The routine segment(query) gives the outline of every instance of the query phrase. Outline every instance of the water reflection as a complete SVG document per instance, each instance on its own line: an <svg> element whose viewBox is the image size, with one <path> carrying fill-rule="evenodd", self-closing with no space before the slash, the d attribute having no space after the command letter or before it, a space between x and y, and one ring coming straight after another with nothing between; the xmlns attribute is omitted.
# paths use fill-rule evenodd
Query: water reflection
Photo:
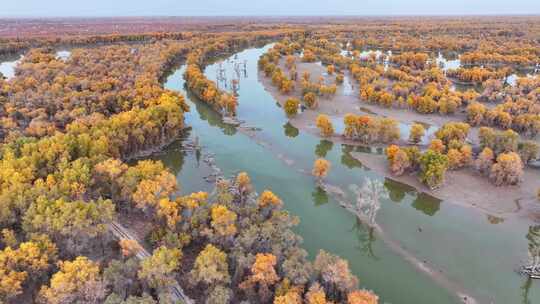
<svg viewBox="0 0 540 304"><path fill-rule="evenodd" d="M228 91L238 95L239 89L240 91L241 80L248 78L247 60L238 60L238 53L232 58L228 58L224 61L220 61L215 64L207 65L204 72L208 78L216 83L218 89Z"/></svg>
<svg viewBox="0 0 540 304"><path fill-rule="evenodd" d="M17 66L22 59L24 55L11 55L7 56L2 56L0 59L0 77L5 77L6 79L10 79L15 76L15 70Z"/></svg>
<svg viewBox="0 0 540 304"><path fill-rule="evenodd" d="M522 299L521 303L524 304L532 304L531 300L529 300L529 296L530 288L532 285L532 283L533 279L529 277L528 276L521 288L522 292Z"/></svg>
<svg viewBox="0 0 540 304"><path fill-rule="evenodd" d="M188 91L187 94L189 100L193 101L195 107L200 119L204 121L207 121L209 125L213 126L218 127L222 130L223 134L230 136L237 134L237 128L233 125L224 123L219 113L213 109L207 104L203 102L198 100L197 97Z"/></svg>
<svg viewBox="0 0 540 304"><path fill-rule="evenodd" d="M528 232L526 236L528 243L528 262L527 267L531 274L535 275L540 276L540 224L535 226L530 226Z"/></svg>
<svg viewBox="0 0 540 304"><path fill-rule="evenodd" d="M385 178L384 185L386 189L387 189L389 193L389 197L392 201L397 203L401 202L404 198L406 193L416 193L416 189L413 187L407 184L396 181L390 178Z"/></svg>
<svg viewBox="0 0 540 304"><path fill-rule="evenodd" d="M360 161L352 156L351 152L355 151L354 150L354 146L348 145L344 145L343 143L342 148L341 164L345 165L346 167L350 169L357 168L364 168L364 167Z"/></svg>
<svg viewBox="0 0 540 304"><path fill-rule="evenodd" d="M289 122L287 122L287 123L283 125L284 130L284 134L288 137L293 138L298 136L299 134L299 129L295 127Z"/></svg>
<svg viewBox="0 0 540 304"><path fill-rule="evenodd" d="M328 203L329 202L329 198L327 192L319 186L317 186L311 195L312 195L313 201L315 206L320 206Z"/></svg>
<svg viewBox="0 0 540 304"><path fill-rule="evenodd" d="M326 157L327 153L333 148L333 142L328 140L322 139L316 147L315 149L315 153L318 157L322 158Z"/></svg>
<svg viewBox="0 0 540 304"><path fill-rule="evenodd" d="M376 236L375 229L364 224L358 219L355 222L353 227L351 231L356 237L358 241L358 246L354 246L364 255L375 260L379 260L379 257L376 256L373 248L376 240Z"/></svg>
<svg viewBox="0 0 540 304"><path fill-rule="evenodd" d="M418 193L415 199L412 204L412 206L416 209L429 216L432 216L436 214L440 209L440 205L442 201L424 192L420 192L422 193Z"/></svg>
<svg viewBox="0 0 540 304"><path fill-rule="evenodd" d="M251 149L251 141L243 142L244 136L222 137L220 129L207 127L207 122L199 122L197 114L189 114L188 121L204 138L209 150L216 153L216 162L227 171L241 168L254 174L253 180L265 186L271 185L277 190L284 189L282 197L285 201L312 202L313 205L289 204L290 211L303 219L300 229L306 241L306 247L312 254L320 248L329 248L349 259L352 269L361 276L365 274L363 284L380 292L382 297L395 303L457 303L455 299L445 298L446 294L414 271L409 272L409 266L389 253L384 241L376 242L374 231L357 221L333 204L325 191L314 187L310 177L296 176L293 170L286 167L279 167L280 162L273 162L272 156L265 162L257 162L268 152ZM453 270L452 277L481 293L486 290L502 303L520 303L522 280L509 269L508 257L517 247L524 251L527 246L523 237L504 239L504 246L490 248L496 249L489 255L473 256L476 250L508 236L500 233L493 234L486 232L485 216L476 217L473 224L465 217L456 217L451 213L441 211L437 218L429 218L420 214L433 215L440 210L440 202L425 194L420 194L386 178L383 186L389 190L389 198L395 201L407 202L407 206L384 202L376 222L385 228L389 236L399 240L403 246L409 248L413 246L428 256L433 256L434 264ZM286 157L297 159L314 154L313 147L320 145L320 140L305 133L299 134L299 130L287 123L282 111L272 102L260 85L243 80L240 95L240 109L256 107L257 111L245 111L243 119L262 128L261 132L285 148ZM332 179L340 180L334 184L341 187L368 175L362 167L362 163L351 156L352 152L383 153L382 149L341 145L341 151L331 148L325 156L335 164ZM182 170L183 180L182 190L189 189L189 182L197 180L198 170L192 170L192 154L188 153ZM446 234L458 235L459 229L448 229L448 223L457 223L462 227L483 233L484 238L460 236L458 240L449 239ZM419 226L433 228L436 233L433 238L418 238L405 232ZM312 155L305 162L299 161L295 163L308 171L311 165ZM467 254L457 255L449 249L456 248L457 243ZM370 263L371 259L366 256L383 260L383 264ZM380 276L381 271L391 271L391 276ZM476 277L496 278L497 282L480 279ZM535 301L535 286L532 293L526 295ZM508 242L514 245L517 238L521 242L519 246L508 246ZM320 230L320 222L330 223ZM289 187L292 180L298 183L296 187ZM193 191L201 189L200 185L193 185ZM257 74L250 69L250 79ZM400 292L404 288L409 291L407 295ZM408 207L410 201L414 201L412 205L416 210ZM233 153L243 157L228 157ZM456 210L449 205L448 210ZM294 140L288 138L299 136ZM321 208L313 207L325 205Z"/></svg>
<svg viewBox="0 0 540 304"><path fill-rule="evenodd" d="M456 69L460 67L461 63L458 55L451 56L450 54L443 54L439 52L437 57L436 60L437 65L444 71L446 71L450 69Z"/></svg>
<svg viewBox="0 0 540 304"><path fill-rule="evenodd" d="M64 61L68 60L71 55L71 51L67 50L60 50L56 52L56 58L60 60Z"/></svg>
<svg viewBox="0 0 540 304"><path fill-rule="evenodd" d="M438 129L438 127L433 125L422 123L425 129L425 131L424 135L421 139L420 144L424 145L428 145L431 140L434 136L435 133ZM399 122L400 138L404 139L408 139L410 135L410 131L412 127L412 123L407 123Z"/></svg>
<svg viewBox="0 0 540 304"><path fill-rule="evenodd" d="M186 131L181 138L171 144L161 153L154 154L146 159L160 160L166 167L171 169L174 172L181 172L183 168L187 154L187 151L183 148L184 142L188 139L190 135L190 131Z"/></svg>

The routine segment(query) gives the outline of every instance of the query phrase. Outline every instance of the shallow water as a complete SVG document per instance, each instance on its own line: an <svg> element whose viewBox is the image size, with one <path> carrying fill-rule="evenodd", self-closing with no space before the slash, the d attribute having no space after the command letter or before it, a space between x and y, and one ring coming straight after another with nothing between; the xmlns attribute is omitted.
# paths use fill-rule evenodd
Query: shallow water
<svg viewBox="0 0 540 304"><path fill-rule="evenodd" d="M463 287L483 303L540 303L540 282L530 282L513 271L518 263L527 257L527 235L530 223L525 220L510 219L502 220L419 193L412 188L377 175L351 156L352 151L375 153L382 153L381 149L346 146L321 139L301 131L290 124L280 107L258 80L257 59L268 47L247 50L237 54L221 65L228 77L228 86L233 78L239 80L237 91L239 98L238 117L250 126L261 128L254 136L247 136L235 128L223 123L217 113L185 92L182 76L185 67L176 70L167 80L165 87L184 93L192 111L186 115L186 123L192 127L191 138L198 136L205 152L213 152L217 164L228 176L240 171L248 171L258 192L268 187L283 199L287 210L300 217L301 223L296 230L304 239L304 246L313 258L320 248L335 253L347 259L353 272L360 278L361 285L378 293L384 303L424 304L460 302L455 296L393 251L378 235L358 222L355 216L339 206L331 196L318 189L309 173L315 158L324 157L333 164L327 182L342 189L350 200L354 199L350 186L362 183L366 177L382 180L391 197L383 201L376 220L391 241L396 241L405 249L456 284ZM177 143L153 158L161 159L175 172L185 193L211 188L209 184L203 181L195 155L178 151L182 143ZM220 70L218 62L205 69L208 78L215 80ZM234 62L239 63L246 61L245 72L235 78Z"/></svg>
<svg viewBox="0 0 540 304"><path fill-rule="evenodd" d="M456 69L462 66L459 58L448 58L444 56L443 55L443 54L439 52L437 57L436 60L437 65L444 71L446 71L450 69Z"/></svg>
<svg viewBox="0 0 540 304"><path fill-rule="evenodd" d="M56 52L56 58L64 61L68 60L71 55L71 51L67 50L60 50Z"/></svg>
<svg viewBox="0 0 540 304"><path fill-rule="evenodd" d="M15 69L16 67L22 59L24 55L17 55L15 56L11 56L4 58L0 58L0 72L6 79L10 79L14 77L15 75Z"/></svg>
<svg viewBox="0 0 540 304"><path fill-rule="evenodd" d="M25 55L19 54L18 55L8 56L9 57L0 58L0 72L5 78L9 80L15 76L15 70L17 66L21 61ZM71 55L71 51L67 50L60 50L56 52L56 58L66 61L65 60L69 59L70 55Z"/></svg>

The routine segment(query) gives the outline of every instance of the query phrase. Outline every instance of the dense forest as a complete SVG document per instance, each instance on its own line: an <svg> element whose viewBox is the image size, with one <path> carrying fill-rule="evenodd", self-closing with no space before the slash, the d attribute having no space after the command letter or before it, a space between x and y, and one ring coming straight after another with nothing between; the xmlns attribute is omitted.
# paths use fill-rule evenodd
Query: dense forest
<svg viewBox="0 0 540 304"><path fill-rule="evenodd" d="M0 38L0 55L24 53L11 79L0 78L0 303L177 303L376 304L380 298L350 271L348 261L323 250L310 260L295 229L299 220L285 209L288 205L269 189L257 193L247 172L218 178L213 191L181 195L175 176L159 161L139 159L161 149L187 132L184 114L190 110L182 95L163 88L163 79L179 61L187 65L184 77L188 91L226 118L237 116L238 96L222 89L204 75L204 67L215 59L251 47L274 43L258 61L258 68L280 93L288 96L283 109L290 118L299 115L299 107L315 110L332 101L348 74L354 83L358 105L367 104L387 109L453 118L435 131L433 139L424 144L425 126L419 123L412 125L409 138L401 138L398 118L355 113L343 114L343 139L355 144L384 146L389 171L394 175L413 174L431 189L443 186L446 171L470 168L497 186L520 184L525 167L539 158L540 108L540 21L523 17L517 21L481 18L437 20L404 18L398 22L379 20L329 19L322 24L308 18L289 23L272 21L263 26L247 21L231 32L214 24L183 26L182 31L174 31L178 26L170 22L164 31L153 28L119 34L107 32L83 35L62 30L32 35L31 26L24 27L23 36ZM329 115L319 114L313 124L323 139L337 135ZM436 60L439 53L460 54L461 67L445 69ZM301 64L322 62L327 78L297 72ZM321 185L331 166L324 158L317 159L312 173ZM68 59L55 56L58 46L73 47ZM509 85L508 76L523 71L530 74ZM147 223L133 235L126 225L130 222ZM390 52L364 54L366 47ZM468 85L466 90L455 90L456 83ZM475 127L475 140L469 140Z"/></svg>
<svg viewBox="0 0 540 304"><path fill-rule="evenodd" d="M490 39L482 39L484 44L501 43L507 46L507 51L503 54L500 48L485 50L485 45L477 45L466 39L450 36L455 45L434 45L410 36L418 45L402 45L397 42L387 46L388 37L375 39L372 33L361 39L350 40L351 33L321 33L299 40L285 39L276 44L259 61L260 70L283 95L290 95L297 87L300 91L300 98L288 98L283 105L288 116L295 116L300 105L316 110L320 103L330 102L343 82L343 73L348 72L358 84L360 101L386 108L404 111L411 110L425 115L436 114L450 117L454 120L441 126L432 141L423 152L420 142L426 131L422 124L413 124L410 138L401 140L398 121L390 117L378 117L348 113L343 116L344 131L342 137L364 144L392 144L387 151L389 169L395 176L416 172L422 182L432 189L439 187L443 184L445 171L474 166L481 175L485 175L496 185L513 185L521 182L524 166L539 157L540 143L535 139L540 132L540 106L539 102L540 78L537 73L539 61L537 42L520 38L519 44L511 38L497 34ZM326 74L331 80L321 78L313 82L310 72L305 72L298 78L297 64L320 61L327 66ZM434 50L438 52L462 52L460 59L463 68L444 70L436 61ZM320 114L315 122L323 137L334 136L334 128L326 115ZM531 77L518 77L514 85L507 84L507 76L523 70L529 70ZM366 45L392 51L392 54L360 53ZM474 148L467 142L471 126L480 127ZM455 90L455 82L468 84L469 89ZM429 38L447 36L440 32L430 33ZM401 148L395 144L403 141L409 146ZM469 29L471 36L475 35L474 29ZM329 39L336 34L338 39ZM395 39L405 34L399 33Z"/></svg>
<svg viewBox="0 0 540 304"><path fill-rule="evenodd" d="M190 42L163 40L147 45L118 45L75 49L67 61L56 58L51 47L29 50L16 70L15 78L1 81L2 92L1 201L2 250L0 254L0 295L3 302L12 303L23 301L49 303L148 303L191 302L188 297L177 291L179 284L188 291L189 296L207 303L225 303L246 300L281 303L301 302L320 303L331 301L354 303L376 303L377 295L359 288L357 278L348 271L347 262L323 250L313 262L306 261L307 254L301 247L301 240L291 229L298 221L282 209L284 203L270 191L254 194L248 174L242 173L231 180L220 179L213 194L201 192L179 197L175 178L160 162L141 161L129 166L126 161L167 144L179 136L185 128L182 112L189 110L182 96L162 88L160 79L174 61L185 59L191 65L186 77L195 94L228 114L234 114L234 96L212 91L214 85L197 71L206 58L232 52L263 40L276 39L293 33L286 30L224 35L194 39ZM151 254L140 259L143 245L112 233L122 216L152 223L145 238Z"/></svg>

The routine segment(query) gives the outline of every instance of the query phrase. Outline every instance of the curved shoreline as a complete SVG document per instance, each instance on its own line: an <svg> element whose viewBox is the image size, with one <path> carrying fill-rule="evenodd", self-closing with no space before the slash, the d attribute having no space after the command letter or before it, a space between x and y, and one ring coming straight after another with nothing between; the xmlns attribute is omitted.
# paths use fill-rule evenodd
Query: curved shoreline
<svg viewBox="0 0 540 304"><path fill-rule="evenodd" d="M437 270L429 266L426 260L422 261L413 254L408 251L396 241L390 238L379 224L375 223L369 226L376 231L381 240L395 252L415 267L419 271L424 273L435 281L440 285L456 294L462 303L467 304L475 304L479 303L476 299L470 296L469 292L442 274L442 270ZM354 214L355 213L347 208L347 203L339 193L335 191L331 191L328 189L334 186L325 186L325 190L331 194L339 202L341 206ZM368 220L356 214L358 220L367 225Z"/></svg>
<svg viewBox="0 0 540 304"><path fill-rule="evenodd" d="M447 172L444 186L434 191L429 189L414 176L410 175L394 176L388 171L385 157L366 153L355 152L351 155L364 165L382 176L408 185L415 188L419 192L423 192L449 203L477 210L488 215L505 216L513 216L518 214L527 216L537 206L536 191L540 184L535 184L535 180L540 180L540 171L525 167L523 183L517 186L498 187L491 184L485 177L479 176L471 169L463 169ZM295 127L314 136L321 137L315 125L315 119L319 113L326 114L332 118L342 120L345 113L365 114L366 109L376 111L376 115L392 116L396 113L398 121L405 123L419 122L437 125L441 125L455 118L451 116L445 117L438 115L423 115L403 110L384 109L368 104L362 104L353 96L340 95L343 88L338 88L338 94L331 100L321 99L319 108L315 110L307 109L288 120ZM258 76L266 91L283 107L286 99L292 95L284 95L271 85L271 81L259 71ZM346 139L336 134L329 138L335 143L366 147L365 145L358 142ZM322 73L325 68L312 64L311 73ZM367 147L384 147L385 145L374 144ZM514 202L519 199L523 204L518 207ZM476 138L476 128L471 131L472 137Z"/></svg>
<svg viewBox="0 0 540 304"><path fill-rule="evenodd" d="M413 254L406 250L398 241L391 239L380 225L376 223L373 227L377 234L386 245L394 252L400 256L414 267L418 271L423 273L435 281L441 286L451 292L464 304L468 304L489 303L487 302L480 302L476 299L463 287L444 276L443 271L435 269L429 265L427 261L422 261ZM256 133L240 128L239 131L253 140L260 146L273 152L282 162L288 166L294 165L294 160L289 159L282 154L271 150L271 144L260 139L258 139ZM324 184L324 190L334 198L342 207L356 216L359 221L365 224L367 221L354 213L346 207L346 200L343 194L343 190L339 187L327 184ZM298 172L305 175L311 175L311 173L297 168Z"/></svg>
<svg viewBox="0 0 540 304"><path fill-rule="evenodd" d="M450 280L439 270L431 267L436 265L421 260L401 246L399 242L390 238L381 227L377 227L377 232L383 242L388 245L390 249L405 260L419 272L425 274L430 278L437 282L438 285L448 290L458 299L464 303L470 304L483 303L489 303L489 301L481 302L474 298L470 297L468 292L458 284ZM239 126L237 130L244 135L249 137L260 146L271 151L276 157L289 166L293 166L295 161L289 158L278 150L274 148L272 144L266 141L259 136L257 130L253 128L243 126ZM270 92L275 101L277 101L282 105L284 100L280 99L269 90L267 85L264 85L264 78L259 76L259 82L261 82L266 90ZM318 133L317 129L306 124L302 130L303 130L318 137ZM359 144L345 140L340 136L335 136L331 139L337 143ZM297 168L296 170L306 175L310 175L310 172ZM379 157L382 158L383 168L385 168L385 161L384 157ZM381 175L386 175L383 170ZM290 121L293 123L298 127L294 121ZM364 159L363 163L367 163ZM364 154L372 156L371 154Z"/></svg>

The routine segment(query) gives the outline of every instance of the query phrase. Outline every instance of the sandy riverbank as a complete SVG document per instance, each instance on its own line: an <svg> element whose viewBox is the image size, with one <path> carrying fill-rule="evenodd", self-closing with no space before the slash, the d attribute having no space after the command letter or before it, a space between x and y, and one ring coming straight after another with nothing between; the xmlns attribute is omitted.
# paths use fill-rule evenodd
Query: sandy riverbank
<svg viewBox="0 0 540 304"><path fill-rule="evenodd" d="M524 175L524 182L518 186L497 187L491 184L488 179L479 175L471 169L465 169L454 171L447 171L445 179L444 185L438 189L432 191L419 181L416 175L412 175L392 176L388 170L386 158L384 156L358 152L353 152L350 154L364 165L379 174L397 181L415 187L419 192L424 192L447 202L467 207L478 209L485 213L492 215L502 216L534 209L537 204L535 195L539 176L538 170L526 169Z"/></svg>
<svg viewBox="0 0 540 304"><path fill-rule="evenodd" d="M442 200L459 205L477 209L487 214L501 216L523 212L526 215L538 213L536 194L540 184L540 170L526 168L524 175L524 181L518 186L495 187L486 178L479 175L471 169L464 169L456 171L448 171L444 185L439 189L432 191L418 181L417 177L412 175L405 175L398 177L392 176L388 170L385 156L358 152L353 152L352 156L359 160L362 164L381 175L412 186L421 192L425 192ZM464 121L464 113L459 113L452 116L444 116L436 114L424 115L409 110L385 108L359 101L358 90L353 84L352 89L344 84L339 86L336 95L329 99L320 98L318 109L312 110L308 109L289 120L295 127L319 137L319 132L315 125L315 120L318 114L326 114L333 120L343 120L345 113L364 114L392 117L402 123L409 124L418 122L438 127L450 121ZM304 63L297 59L297 66L298 76L305 71L310 72L312 81L322 76L326 83L332 83L335 76L326 74L326 68L316 63ZM301 98L299 81L295 91L288 95L281 94L278 89L272 86L270 78L265 77L263 73L259 73L259 79L269 93L283 106L285 100L291 96ZM332 137L333 142L351 144L359 144L343 138L339 133ZM478 128L471 128L469 139L474 145L477 141ZM280 65L283 70L287 71L282 61ZM346 82L350 79L345 72Z"/></svg>

